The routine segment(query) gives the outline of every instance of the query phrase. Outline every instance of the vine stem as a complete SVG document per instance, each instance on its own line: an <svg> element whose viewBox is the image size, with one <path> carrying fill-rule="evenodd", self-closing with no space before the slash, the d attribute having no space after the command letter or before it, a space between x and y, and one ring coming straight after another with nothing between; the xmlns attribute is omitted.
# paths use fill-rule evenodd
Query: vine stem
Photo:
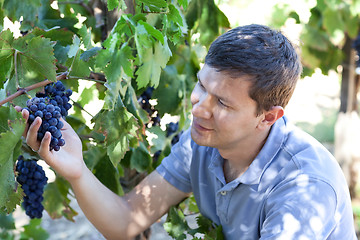
<svg viewBox="0 0 360 240"><path fill-rule="evenodd" d="M0 101L0 106L4 105L6 103L11 101L17 97L23 94L26 94L27 92L37 88L43 87L52 82L53 81L48 80L44 80L44 81L34 84L24 88L19 88L15 93ZM68 78L67 77L68 72L66 72L61 74L56 77L56 80L60 80Z"/></svg>

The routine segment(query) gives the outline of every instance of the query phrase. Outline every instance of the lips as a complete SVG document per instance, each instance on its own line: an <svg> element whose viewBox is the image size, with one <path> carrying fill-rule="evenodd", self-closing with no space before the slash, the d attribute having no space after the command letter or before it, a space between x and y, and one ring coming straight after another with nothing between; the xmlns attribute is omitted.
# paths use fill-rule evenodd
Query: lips
<svg viewBox="0 0 360 240"><path fill-rule="evenodd" d="M205 131L209 131L213 130L209 128L204 126L205 125L203 125L199 123L197 122L199 121L193 120L193 126L196 130Z"/></svg>

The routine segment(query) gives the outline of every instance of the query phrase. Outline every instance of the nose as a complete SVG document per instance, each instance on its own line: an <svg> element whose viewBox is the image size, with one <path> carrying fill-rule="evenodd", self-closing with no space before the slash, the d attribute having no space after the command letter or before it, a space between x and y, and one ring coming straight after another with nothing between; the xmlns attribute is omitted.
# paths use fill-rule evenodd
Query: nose
<svg viewBox="0 0 360 240"><path fill-rule="evenodd" d="M212 115L211 106L210 96L205 92L202 92L202 91L195 88L192 93L191 96L192 109L192 113L194 117L206 119L210 119Z"/></svg>

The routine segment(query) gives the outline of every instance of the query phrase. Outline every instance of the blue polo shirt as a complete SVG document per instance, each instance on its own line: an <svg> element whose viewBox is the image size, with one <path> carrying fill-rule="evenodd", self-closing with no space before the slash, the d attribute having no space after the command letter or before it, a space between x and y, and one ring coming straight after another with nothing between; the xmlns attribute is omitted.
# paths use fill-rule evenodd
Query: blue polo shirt
<svg viewBox="0 0 360 240"><path fill-rule="evenodd" d="M223 159L216 148L200 146L192 141L189 130L183 133L178 144L173 146L171 153L168 157L164 158L157 170L168 182L183 192L193 192L200 212L218 225L222 225L226 240L279 239L289 240L294 239L313 239L356 240L351 202L347 184L341 169L332 155L316 140L291 124L283 117L274 124L265 145L244 174L231 182L226 183L223 171Z"/></svg>

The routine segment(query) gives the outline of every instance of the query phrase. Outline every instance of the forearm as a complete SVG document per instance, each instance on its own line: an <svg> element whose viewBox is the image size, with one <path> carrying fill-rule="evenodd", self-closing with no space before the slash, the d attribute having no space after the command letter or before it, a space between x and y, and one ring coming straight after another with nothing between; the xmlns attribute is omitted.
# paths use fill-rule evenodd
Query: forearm
<svg viewBox="0 0 360 240"><path fill-rule="evenodd" d="M79 205L90 222L108 239L128 239L130 238L129 234L133 234L137 230L129 228L129 224L131 221L131 214L130 207L126 200L120 197L107 188L84 166L83 173L80 178L70 181L70 183L74 192Z"/></svg>

